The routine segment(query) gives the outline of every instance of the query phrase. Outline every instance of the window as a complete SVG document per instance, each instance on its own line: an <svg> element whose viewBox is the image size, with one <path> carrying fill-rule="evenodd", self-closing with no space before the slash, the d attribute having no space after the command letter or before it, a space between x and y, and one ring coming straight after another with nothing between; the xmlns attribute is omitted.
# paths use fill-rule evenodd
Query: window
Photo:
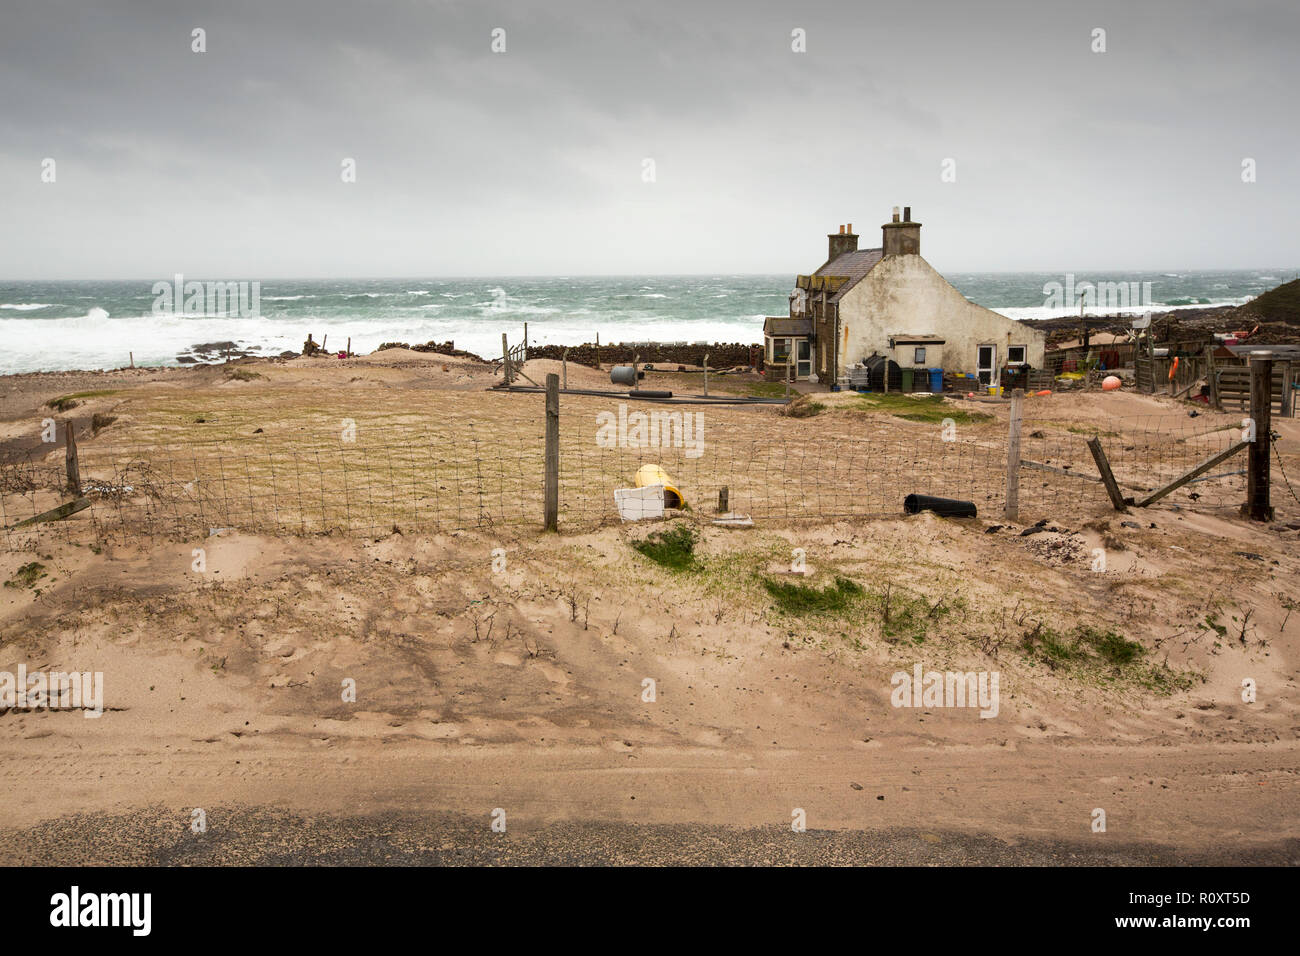
<svg viewBox="0 0 1300 956"><path fill-rule="evenodd" d="M1015 365L1025 364L1026 360L1026 346L1022 345L1013 345L1008 347L1008 364Z"/></svg>
<svg viewBox="0 0 1300 956"><path fill-rule="evenodd" d="M790 357L791 344L789 338L773 338L772 363L776 365L784 365Z"/></svg>
<svg viewBox="0 0 1300 956"><path fill-rule="evenodd" d="M925 347L916 347L914 350L914 357L913 364L917 366L924 366L926 358L926 351Z"/></svg>

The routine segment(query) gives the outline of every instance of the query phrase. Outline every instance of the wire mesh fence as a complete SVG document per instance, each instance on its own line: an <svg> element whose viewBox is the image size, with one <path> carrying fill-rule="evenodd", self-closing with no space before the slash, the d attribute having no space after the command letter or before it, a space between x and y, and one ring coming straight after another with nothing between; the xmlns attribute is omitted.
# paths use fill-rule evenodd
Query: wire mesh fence
<svg viewBox="0 0 1300 956"><path fill-rule="evenodd" d="M539 529L542 525L545 445L541 397L521 397L513 418L463 419L445 428L326 429L295 442L258 436L232 441L131 447L81 442L82 491L91 507L63 527L93 525L96 535L191 539L221 528L268 534L380 534L510 527ZM787 418L774 410L634 406L633 412L601 399L565 399L560 428L559 527L573 533L619 521L613 490L632 486L640 466L655 463L667 472L693 512L713 513L720 489L727 488L729 509L766 521L883 517L901 514L905 496L912 493L973 501L983 516L1000 517L1007 492L1008 424L1004 405L983 420L910 421L886 415L824 415L806 419ZM1021 519L1107 507L1108 499L1085 441L1097 434L1123 492L1140 498L1241 440L1239 416L1184 415L1110 420L1102 428L1085 422L1027 417L1022 425L1019 495ZM0 511L6 546L14 547L26 532L11 526L69 499L60 446L0 464ZM1201 509L1239 506L1244 496L1244 456L1235 456L1180 489L1168 500ZM636 408L663 426L658 431L641 427Z"/></svg>

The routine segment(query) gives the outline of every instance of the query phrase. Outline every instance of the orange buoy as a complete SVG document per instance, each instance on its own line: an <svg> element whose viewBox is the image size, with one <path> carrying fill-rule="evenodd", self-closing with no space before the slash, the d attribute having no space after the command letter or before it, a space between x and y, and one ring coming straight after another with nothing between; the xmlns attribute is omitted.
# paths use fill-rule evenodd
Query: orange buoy
<svg viewBox="0 0 1300 956"><path fill-rule="evenodd" d="M1039 391L1034 394L1039 397L1043 397L1050 396L1053 392L1049 389L1045 389Z"/></svg>
<svg viewBox="0 0 1300 956"><path fill-rule="evenodd" d="M1168 380L1173 382L1179 363L1179 357L1175 356L1171 364L1168 375Z"/></svg>
<svg viewBox="0 0 1300 956"><path fill-rule="evenodd" d="M1103 390L1109 391L1119 389L1122 384L1120 377L1113 376L1107 376L1103 381L1102 386Z"/></svg>

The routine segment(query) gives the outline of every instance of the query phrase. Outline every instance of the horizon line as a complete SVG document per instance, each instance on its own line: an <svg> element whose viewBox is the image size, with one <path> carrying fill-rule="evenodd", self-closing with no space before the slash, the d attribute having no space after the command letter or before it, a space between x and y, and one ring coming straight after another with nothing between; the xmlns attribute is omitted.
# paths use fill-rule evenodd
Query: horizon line
<svg viewBox="0 0 1300 956"><path fill-rule="evenodd" d="M804 273L768 272L737 272L719 271L638 273L633 272L585 273L446 274L330 275L291 275L263 276L256 279L207 279L207 273L187 273L206 277L202 281L248 281L271 282L316 281L381 281L414 280L453 281L488 279L514 280L533 279L689 278L768 278L788 275L794 277ZM1300 266L1276 267L1265 266L1237 268L1166 267L1140 269L1088 268L1063 270L1047 269L1004 269L1000 270L958 269L945 272L935 269L942 275L1063 275L1087 273L1127 273L1266 272L1292 273L1293 278L1300 278ZM14 277L1 277L0 283L37 282L164 282L156 274L151 276L108 277L104 276ZM184 271L167 275L187 275Z"/></svg>

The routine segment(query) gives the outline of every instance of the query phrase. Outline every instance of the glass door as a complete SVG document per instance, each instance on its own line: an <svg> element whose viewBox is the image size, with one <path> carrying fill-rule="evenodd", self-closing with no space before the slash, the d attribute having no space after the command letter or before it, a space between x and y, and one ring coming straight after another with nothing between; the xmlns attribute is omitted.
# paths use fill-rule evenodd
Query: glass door
<svg viewBox="0 0 1300 956"><path fill-rule="evenodd" d="M811 345L808 339L800 339L797 344L796 363L796 378L805 379L811 375Z"/></svg>
<svg viewBox="0 0 1300 956"><path fill-rule="evenodd" d="M996 345L979 345L977 349L977 372L978 380L981 385L997 385L996 353Z"/></svg>

